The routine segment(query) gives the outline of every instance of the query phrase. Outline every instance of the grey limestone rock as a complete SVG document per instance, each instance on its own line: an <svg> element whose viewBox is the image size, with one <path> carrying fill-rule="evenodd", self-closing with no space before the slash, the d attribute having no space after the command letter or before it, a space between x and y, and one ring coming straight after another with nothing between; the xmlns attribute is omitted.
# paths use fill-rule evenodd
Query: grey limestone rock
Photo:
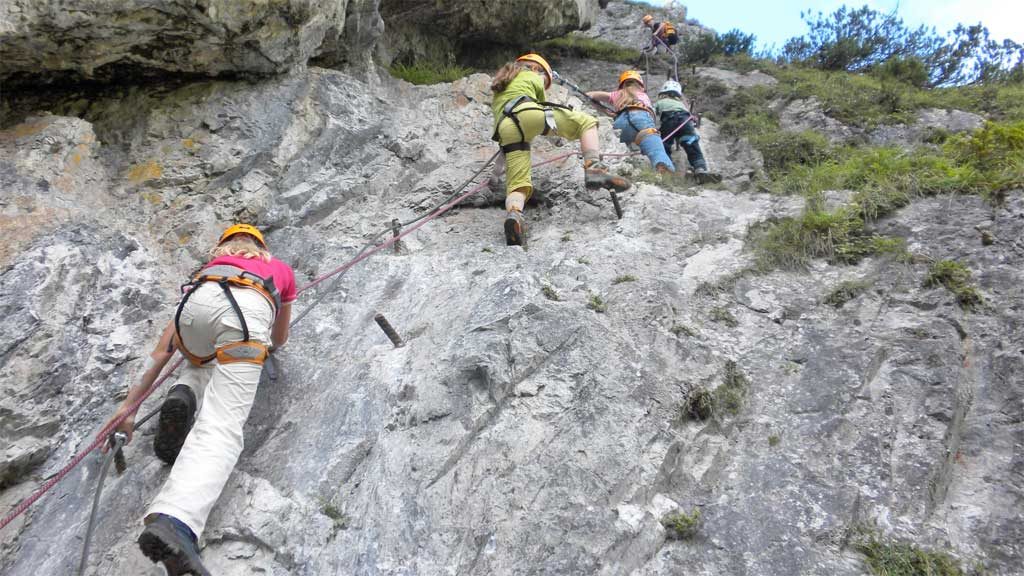
<svg viewBox="0 0 1024 576"><path fill-rule="evenodd" d="M0 4L0 82L34 84L55 80L133 80L144 76L187 75L207 76L281 73L319 56L330 62L345 60L361 64L379 32L380 22L375 0L274 0L270 1L204 0L200 1L172 0L76 0L72 2L13 0Z"/></svg>
<svg viewBox="0 0 1024 576"><path fill-rule="evenodd" d="M873 226L878 232L904 238L917 260L869 259L850 267L814 262L810 271L754 273L748 230L761 223L801 213L802 200L739 189L741 149L717 139L709 122L703 127L712 167L736 160L736 185L671 189L641 182L621 197L625 217L616 220L607 193L584 190L579 160L571 157L536 170L537 202L526 209L527 249L502 244L500 195L452 210L332 283L301 295L296 311L324 298L299 325L266 374L245 431L246 448L201 540L203 558L217 574L316 575L673 574L864 574L868 570L850 540L861 526L923 547L944 549L995 574L1015 574L1024 557L1021 437L1024 359L1023 329L1024 200L1016 190L997 208L968 196L919 199ZM178 283L200 263L223 225L242 218L263 226L274 253L294 266L300 285L342 264L394 218L410 221L453 192L494 153L487 75L426 87L311 67L252 82L206 81L175 87L103 91L50 104L51 116L13 112L0 135L0 205L5 249L0 279L0 511L5 511L66 462L114 409L170 312ZM91 457L0 536L0 572L14 576L73 573L101 461ZM129 472L108 479L87 574L160 574L136 549L140 517L168 472L152 455L150 424L128 445ZM923 286L929 260L956 259L971 268L986 305L968 314L945 289ZM685 416L690 397L731 385L736 403L699 421ZM701 527L691 539L670 539L662 522L667 513L701 511ZM372 320L383 312L407 342L394 349ZM550 141L535 147L537 160L575 150L573 143ZM825 302L844 281L865 286L838 307ZM599 127L604 150L622 152L604 118Z"/></svg>

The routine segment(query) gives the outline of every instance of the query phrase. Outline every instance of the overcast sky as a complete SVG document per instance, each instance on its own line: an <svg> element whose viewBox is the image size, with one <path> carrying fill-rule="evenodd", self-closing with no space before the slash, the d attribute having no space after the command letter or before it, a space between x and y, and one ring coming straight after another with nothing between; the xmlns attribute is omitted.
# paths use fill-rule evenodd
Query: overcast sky
<svg viewBox="0 0 1024 576"><path fill-rule="evenodd" d="M828 14L844 4L853 7L867 5L879 11L888 12L895 9L906 24L915 27L921 24L934 27L942 35L960 23L973 24L980 22L988 28L993 38L1000 40L1007 38L1024 44L1024 0L874 0L851 2L828 0L688 0L679 2L688 8L688 17L693 18L721 33L734 28L757 35L759 48L774 44L778 48L790 37L804 34L807 29L800 17L801 10L821 11ZM653 4L666 5L669 0L647 0Z"/></svg>

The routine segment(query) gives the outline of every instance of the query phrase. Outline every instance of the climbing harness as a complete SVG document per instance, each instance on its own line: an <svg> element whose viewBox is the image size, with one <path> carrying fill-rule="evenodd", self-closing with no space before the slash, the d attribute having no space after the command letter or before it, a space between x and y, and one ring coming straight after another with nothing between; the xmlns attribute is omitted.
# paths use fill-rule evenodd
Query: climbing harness
<svg viewBox="0 0 1024 576"><path fill-rule="evenodd" d="M325 273L296 291L300 295L334 277L328 290L324 291L289 324L292 328L327 297L334 289L348 270L376 253L389 247L450 210L462 201L487 187L486 180L467 191L462 192L492 164L500 152L495 152L474 174L431 210L403 224L406 228L400 233L378 244L379 240L394 229L390 226L386 227L361 248L353 258L341 266ZM167 381L185 361L185 357L179 357L156 378L149 388L140 395L127 409L101 429L90 444L73 456L71 460L35 491L16 506L0 522L1 531L57 485L91 453L105 443L116 428L137 411L163 383ZM537 163L536 167L560 161L575 155L577 152L567 152ZM136 430L160 411L158 407L133 425ZM83 555L88 556L88 546Z"/></svg>
<svg viewBox="0 0 1024 576"><path fill-rule="evenodd" d="M255 290L263 296L271 306L275 316L281 305L281 298L271 278L265 279L255 274L238 267L229 265L217 265L202 270L181 287L183 295L179 303L174 317L175 333L175 343L184 356L194 365L198 366L208 363L214 359L223 364L244 362L262 365L268 355L268 347L260 342L251 339L246 320L231 290L231 286ZM214 282L220 286L239 320L244 340L217 347L212 354L205 356L196 355L185 347L180 328L180 318L183 310L190 297L199 286L208 282Z"/></svg>
<svg viewBox="0 0 1024 576"><path fill-rule="evenodd" d="M530 144L526 137L521 124L517 116L521 112L533 110L544 111L545 125L541 135L546 135L553 132L557 134L557 126L554 116L554 108L573 110L572 106L543 101L537 101L527 95L521 95L507 102L502 110L502 118L497 123L491 140L499 143L502 154L517 151L530 151ZM521 140L517 142L501 145L499 130L501 123L506 119L511 119L519 132ZM515 109L520 105L526 102L535 103L538 107Z"/></svg>

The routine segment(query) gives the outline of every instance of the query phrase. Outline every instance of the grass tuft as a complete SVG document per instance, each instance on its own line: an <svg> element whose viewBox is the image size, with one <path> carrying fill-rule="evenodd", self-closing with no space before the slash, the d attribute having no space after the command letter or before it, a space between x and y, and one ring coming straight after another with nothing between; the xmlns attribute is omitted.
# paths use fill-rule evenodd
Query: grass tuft
<svg viewBox="0 0 1024 576"><path fill-rule="evenodd" d="M613 42L584 36L576 34L569 34L563 37L547 40L539 43L539 51L554 56L601 60L605 61L632 64L639 60L641 56L640 52L635 49L623 47Z"/></svg>
<svg viewBox="0 0 1024 576"><path fill-rule="evenodd" d="M722 324L730 328L734 328L738 326L739 322L729 310L723 307L715 307L711 309L709 314L712 321Z"/></svg>
<svg viewBox="0 0 1024 576"><path fill-rule="evenodd" d="M965 310L974 310L983 303L983 298L973 284L972 274L966 266L958 262L950 260L941 260L930 266L928 275L924 282L924 287L933 287L942 286L955 295L958 304Z"/></svg>
<svg viewBox="0 0 1024 576"><path fill-rule="evenodd" d="M690 514L683 512L668 515L661 519L661 524L666 528L667 536L671 539L684 540L693 538L699 531L701 523L701 514L699 509L695 508Z"/></svg>
<svg viewBox="0 0 1024 576"><path fill-rule="evenodd" d="M394 64L388 69L391 75L417 85L435 84L445 82L451 82L467 76L473 72L471 68L454 65L420 62L412 64Z"/></svg>
<svg viewBox="0 0 1024 576"><path fill-rule="evenodd" d="M870 287L871 283L864 281L843 281L832 290L824 299L825 303L837 309L841 308L847 303L866 291Z"/></svg>
<svg viewBox="0 0 1024 576"><path fill-rule="evenodd" d="M937 551L927 551L908 543L884 542L873 535L862 536L854 545L855 549L865 555L872 574L879 576L964 576L964 572L957 561L946 553Z"/></svg>
<svg viewBox="0 0 1024 576"><path fill-rule="evenodd" d="M587 308L599 313L603 313L607 311L607 305L599 294L591 294L587 303Z"/></svg>
<svg viewBox="0 0 1024 576"><path fill-rule="evenodd" d="M722 383L712 391L700 386L692 390L686 401L680 409L682 418L703 421L726 413L734 415L739 413L746 398L750 385L749 380L733 360L728 360L725 365Z"/></svg>
<svg viewBox="0 0 1024 576"><path fill-rule="evenodd" d="M542 293L545 298L549 300L557 302L561 300L560 296L556 290L552 286L548 285L544 285L542 288Z"/></svg>
<svg viewBox="0 0 1024 576"><path fill-rule="evenodd" d="M614 285L629 282L634 282L638 280L636 276L628 274L620 275L613 278L612 283Z"/></svg>

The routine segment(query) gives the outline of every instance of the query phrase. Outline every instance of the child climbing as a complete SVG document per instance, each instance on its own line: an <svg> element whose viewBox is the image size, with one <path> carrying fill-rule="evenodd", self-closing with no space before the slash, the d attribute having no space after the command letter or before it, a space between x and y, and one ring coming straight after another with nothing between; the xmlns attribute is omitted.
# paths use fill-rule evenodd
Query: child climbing
<svg viewBox="0 0 1024 576"><path fill-rule="evenodd" d="M689 164L696 179L701 183L713 182L722 180L719 176L708 171L706 162L699 144L699 136L696 130L694 122L682 99L682 87L680 83L674 80L667 80L658 93L658 98L653 107L660 124L660 131L662 139L668 137L664 142L664 150L670 155L675 142L685 152Z"/></svg>
<svg viewBox="0 0 1024 576"><path fill-rule="evenodd" d="M588 189L609 188L619 191L628 190L632 184L620 176L610 174L606 165L600 161L597 121L594 117L565 105L546 102L545 90L552 84L553 73L547 61L538 54L528 53L501 67L496 73L491 87L494 97L492 108L495 118L493 139L500 144L506 168L506 215L504 226L507 245L522 245L524 234L523 210L532 193L530 142L537 136L550 134L580 141L584 162L585 185Z"/></svg>
<svg viewBox="0 0 1024 576"><path fill-rule="evenodd" d="M633 70L627 70L620 75L618 89L612 92L602 92L598 91L588 92L588 96L596 100L611 103L617 113L612 127L620 131L620 142L637 144L650 161L652 166L660 173L674 172L675 168L661 141L655 122L654 108L647 93L640 73Z"/></svg>
<svg viewBox="0 0 1024 576"><path fill-rule="evenodd" d="M648 14L642 18L643 25L651 30L651 35L650 44L645 47L643 51L656 51L660 47L670 52L672 46L676 45L679 40L677 31L671 22L667 21L659 22L655 22L652 15Z"/></svg>

